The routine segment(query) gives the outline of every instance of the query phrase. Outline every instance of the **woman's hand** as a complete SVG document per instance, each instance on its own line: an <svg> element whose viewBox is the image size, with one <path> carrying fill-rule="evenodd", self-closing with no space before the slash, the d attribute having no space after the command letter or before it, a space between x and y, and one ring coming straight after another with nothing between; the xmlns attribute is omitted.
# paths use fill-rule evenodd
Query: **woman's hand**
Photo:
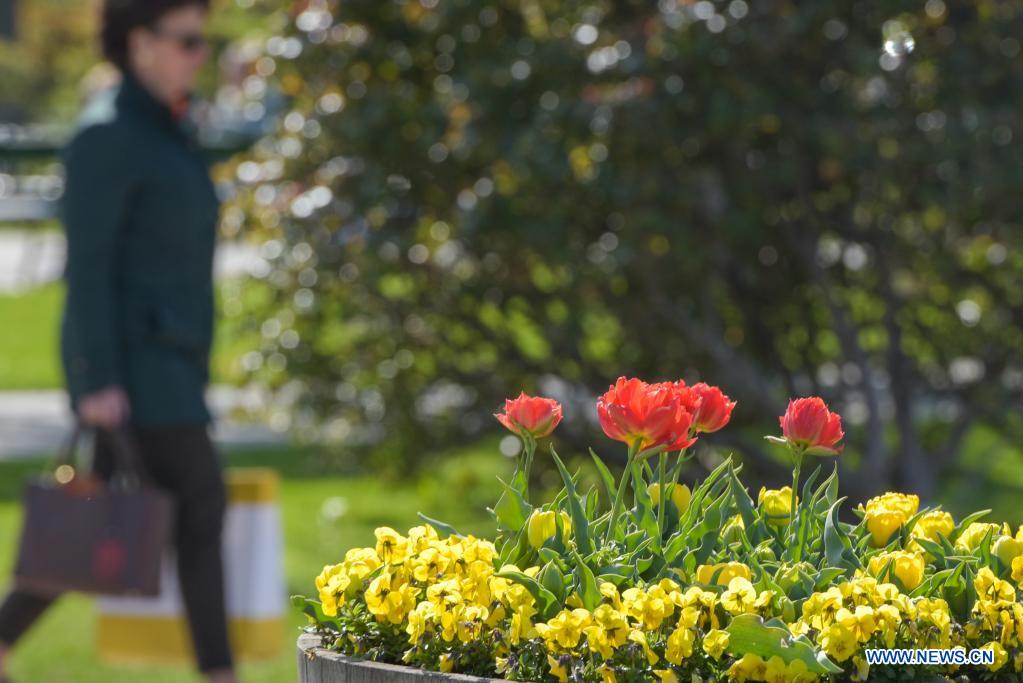
<svg viewBox="0 0 1023 683"><path fill-rule="evenodd" d="M80 398L78 405L80 419L84 424L110 430L123 425L128 419L130 415L130 407L127 394L120 386L112 385L86 395Z"/></svg>

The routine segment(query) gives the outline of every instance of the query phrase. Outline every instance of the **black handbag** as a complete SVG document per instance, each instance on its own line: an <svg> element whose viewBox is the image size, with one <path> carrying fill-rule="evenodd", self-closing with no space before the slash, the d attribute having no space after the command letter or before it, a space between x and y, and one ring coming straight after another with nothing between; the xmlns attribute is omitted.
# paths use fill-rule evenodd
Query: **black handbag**
<svg viewBox="0 0 1023 683"><path fill-rule="evenodd" d="M108 481L101 480L94 472L83 473L75 470L74 461L82 429L76 425L52 472L26 485L23 496L24 518L14 576L16 586L34 593L57 594L68 590L99 594L154 596L159 594L161 561L171 537L174 520L174 501L168 493L151 485L131 436L122 429L109 433L114 455L114 470Z"/></svg>

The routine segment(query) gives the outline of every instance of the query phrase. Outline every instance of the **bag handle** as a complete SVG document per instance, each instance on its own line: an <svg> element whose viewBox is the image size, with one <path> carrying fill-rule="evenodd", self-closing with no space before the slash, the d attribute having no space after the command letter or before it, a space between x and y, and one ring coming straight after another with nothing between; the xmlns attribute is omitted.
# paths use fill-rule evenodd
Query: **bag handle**
<svg viewBox="0 0 1023 683"><path fill-rule="evenodd" d="M110 441L114 458L114 467L110 483L111 487L117 484L127 488L134 488L150 478L133 439L127 430L122 427L104 431ZM54 469L57 473L58 481L68 482L74 473L74 461L83 430L89 429L76 420L69 436L58 453ZM60 472L61 468L67 468L67 475L62 476ZM100 430L98 428L93 431L98 434Z"/></svg>

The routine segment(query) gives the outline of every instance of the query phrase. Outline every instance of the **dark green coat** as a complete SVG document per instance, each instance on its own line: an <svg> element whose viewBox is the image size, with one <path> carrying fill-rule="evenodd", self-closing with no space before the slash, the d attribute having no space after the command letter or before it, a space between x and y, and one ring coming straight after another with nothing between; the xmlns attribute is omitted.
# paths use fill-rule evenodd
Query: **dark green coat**
<svg viewBox="0 0 1023 683"><path fill-rule="evenodd" d="M187 130L137 81L129 77L118 89L100 97L83 114L79 129L64 151L66 185L60 211L68 238L67 295L61 333L62 361L73 407L83 394L111 385L121 385L129 394L133 425L146 426L205 423L210 419L204 397L213 327L212 265L219 205L208 171L207 161Z"/></svg>

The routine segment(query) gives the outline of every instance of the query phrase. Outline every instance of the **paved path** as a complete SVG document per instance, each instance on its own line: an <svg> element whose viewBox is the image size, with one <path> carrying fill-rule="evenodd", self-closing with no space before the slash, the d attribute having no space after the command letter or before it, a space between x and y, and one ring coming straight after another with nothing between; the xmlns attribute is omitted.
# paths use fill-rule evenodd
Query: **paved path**
<svg viewBox="0 0 1023 683"><path fill-rule="evenodd" d="M57 280L61 277L65 258L66 246L64 236L60 231L46 230L0 229L0 294L15 294L31 288ZM218 246L215 262L215 274L217 278L225 278L245 276L261 263L257 248L249 244L226 242Z"/></svg>
<svg viewBox="0 0 1023 683"><path fill-rule="evenodd" d="M0 461L35 457L52 454L64 441L72 425L65 392L58 390L0 392ZM227 416L237 408L244 407L252 398L233 388L220 386L211 388L208 399L213 412L224 417L216 421L213 433L216 443L226 448L281 443L285 441L285 436L261 424L239 421Z"/></svg>

